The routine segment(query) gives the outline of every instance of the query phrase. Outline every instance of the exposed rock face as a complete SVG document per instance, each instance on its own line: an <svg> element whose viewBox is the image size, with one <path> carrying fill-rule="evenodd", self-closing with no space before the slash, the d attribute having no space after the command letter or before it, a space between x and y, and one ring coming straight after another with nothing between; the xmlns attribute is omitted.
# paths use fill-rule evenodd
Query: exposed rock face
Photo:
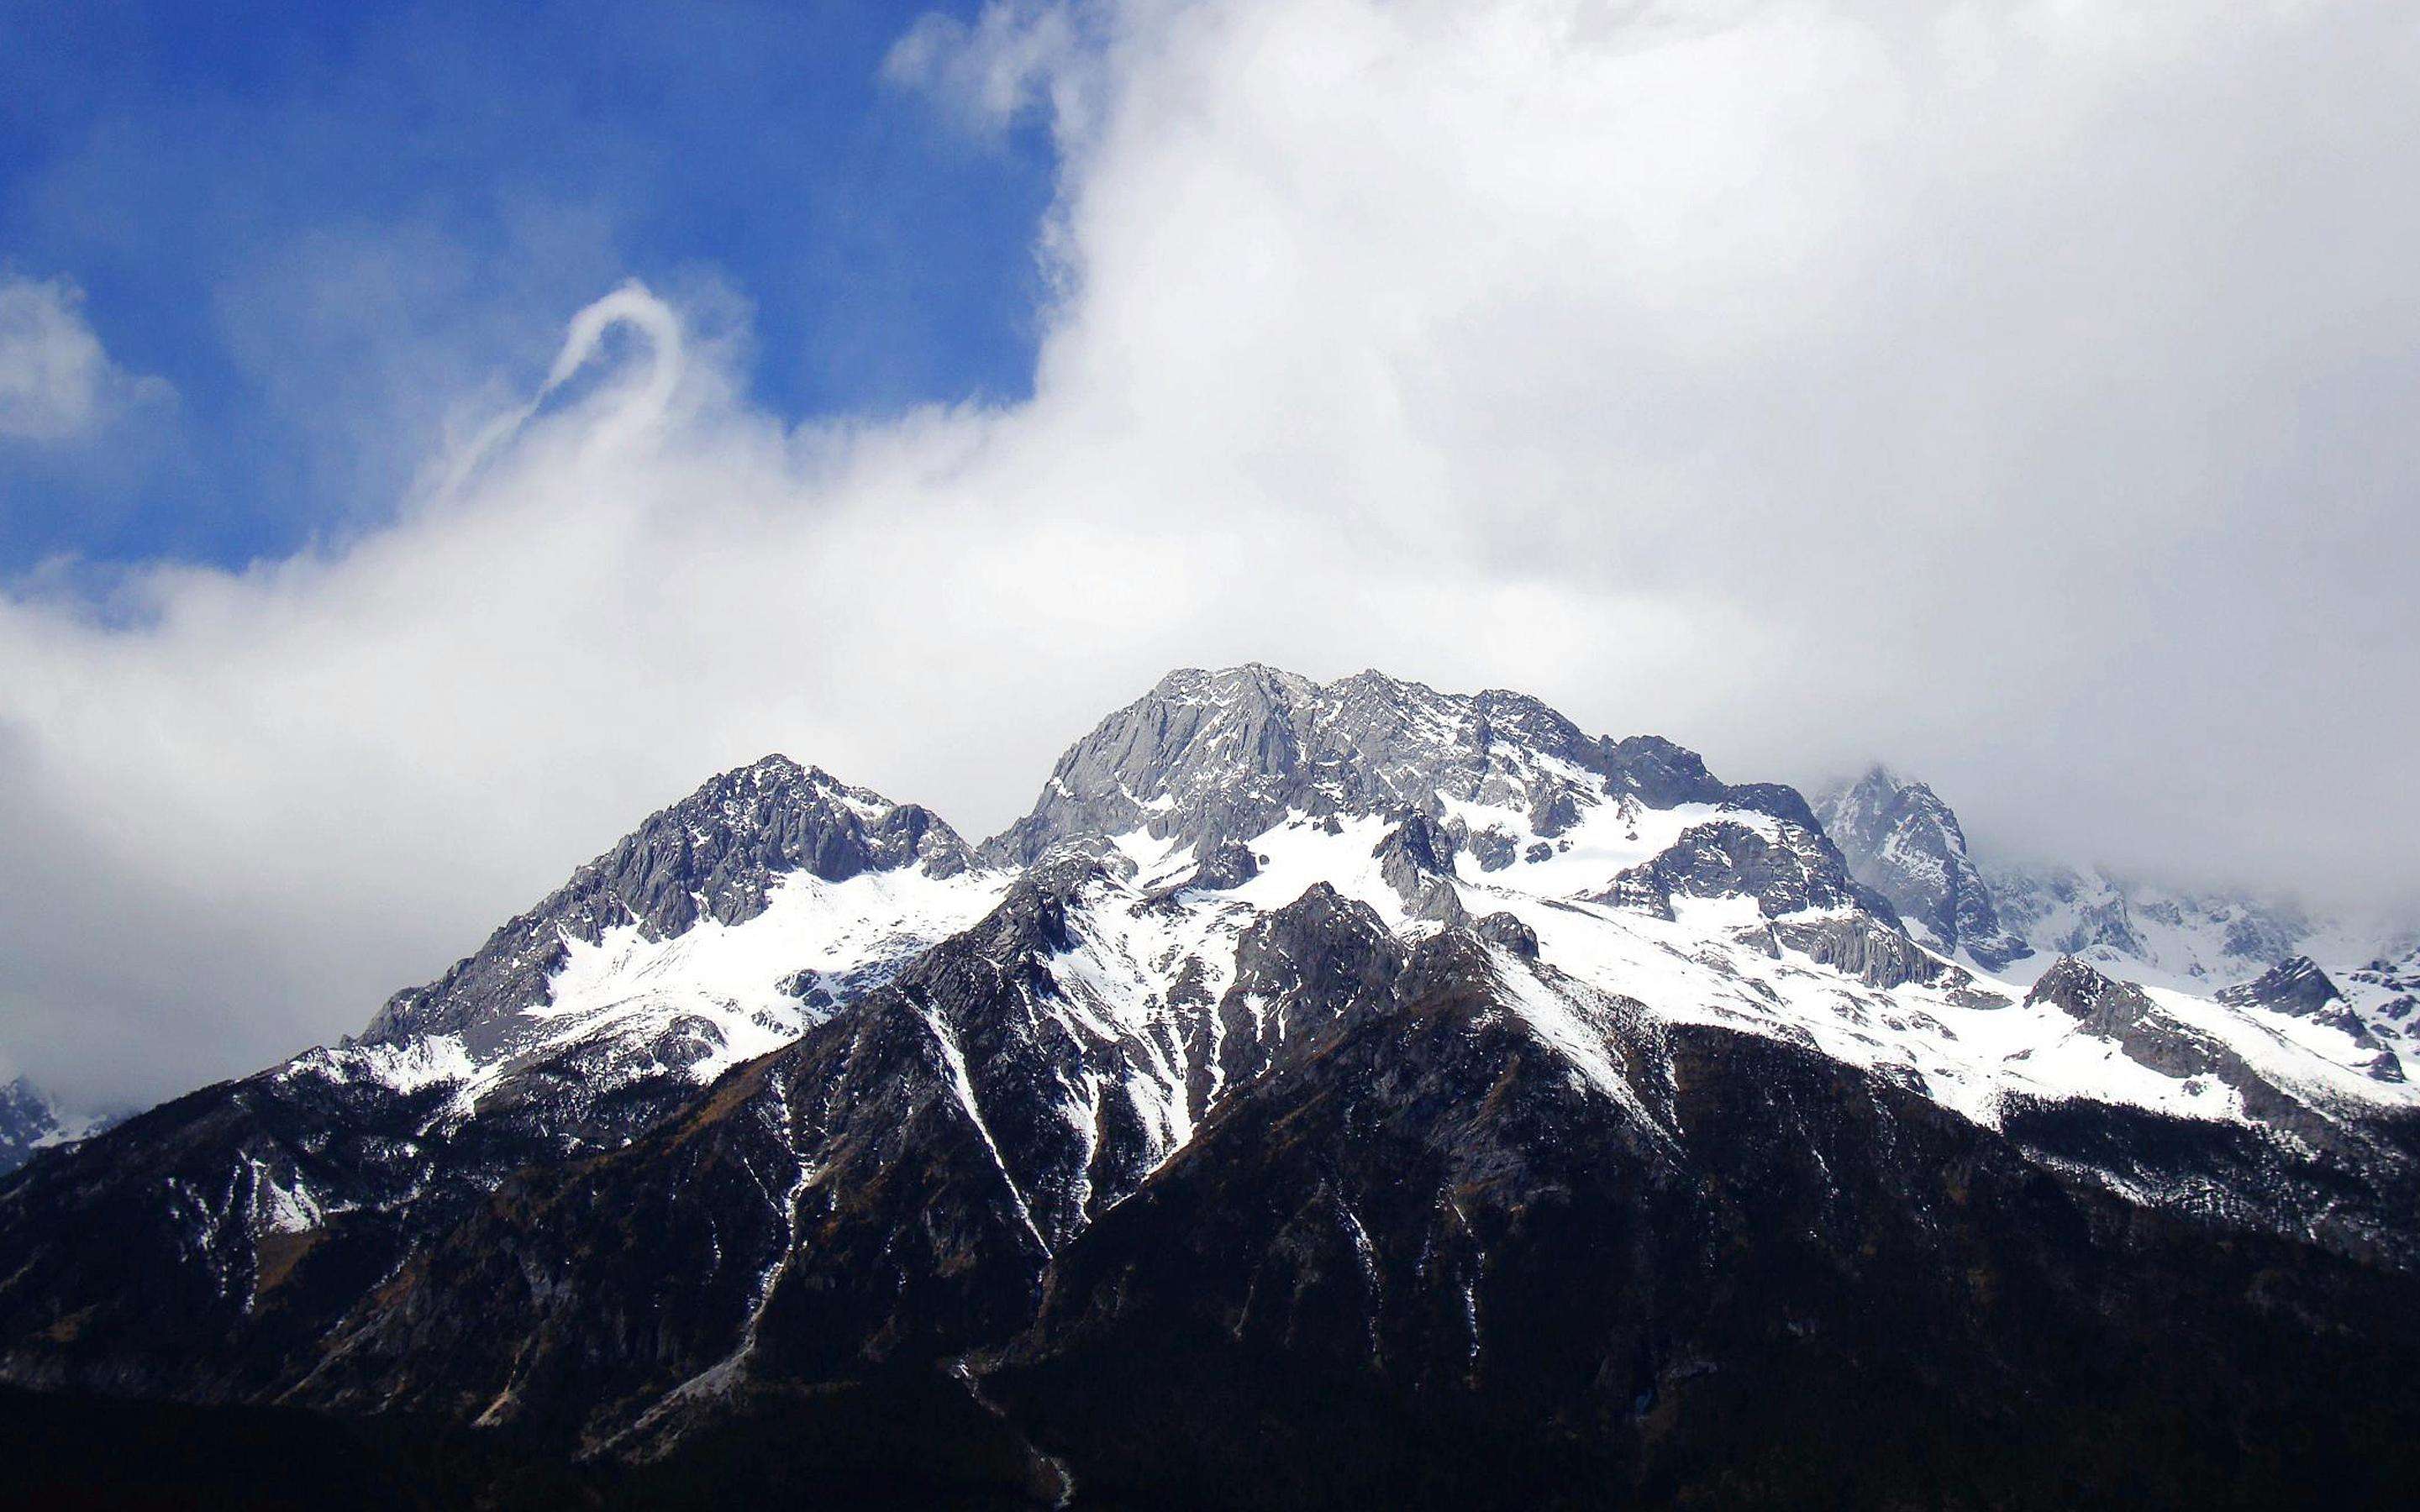
<svg viewBox="0 0 2420 1512"><path fill-rule="evenodd" d="M2253 981L2224 989L2215 995L2218 1001L2239 1006L2256 1006L2334 1027L2347 1034L2357 1044L2375 1053L2367 1068L2373 1078L2400 1083L2405 1077L2397 1055L2384 1045L2334 981L2305 954L2284 961Z"/></svg>
<svg viewBox="0 0 2420 1512"><path fill-rule="evenodd" d="M17 1077L0 1085L0 1174L5 1174L25 1162L39 1149L59 1137L63 1131L60 1119L52 1103L23 1077Z"/></svg>
<svg viewBox="0 0 2420 1512"><path fill-rule="evenodd" d="M1968 854L1966 839L1955 814L1926 784L1902 782L1878 765L1819 806L1821 825L1841 851L1854 878L1889 900L1900 918L1946 952L1963 950L1986 968L1995 970L2033 952L2030 946L2002 926L1991 891Z"/></svg>
<svg viewBox="0 0 2420 1512"><path fill-rule="evenodd" d="M2416 997L2360 956L2346 956L2335 981L2307 953L2304 943L2323 938L2341 949L2341 933L2322 930L2290 902L2247 896L2180 891L2092 869L2001 864L1979 868L1969 856L1957 817L1931 789L1876 767L1821 804L1820 815L1858 881L1887 896L1915 937L1994 973L2041 952L2078 958L2104 970L2168 984L2193 983L2196 992L2231 1006L2313 1019L2342 1030L2371 1056L2365 1068L2374 1079L2398 1084L2405 1076L2399 1048ZM2212 993L2213 985L2230 980L2241 984Z"/></svg>
<svg viewBox="0 0 2420 1512"><path fill-rule="evenodd" d="M1458 923L1466 917L1451 881L1456 845L1451 836L1424 815L1414 812L1388 833L1373 853L1381 864L1381 876L1401 897L1411 917L1444 923Z"/></svg>
<svg viewBox="0 0 2420 1512"><path fill-rule="evenodd" d="M2148 996L2135 985L2114 980L2071 956L2064 957L2036 981L2026 999L2027 1005L2043 1004L2054 1006L2078 1021L2087 1031L2106 1037L2118 1035L2144 1022L2155 1011Z"/></svg>
<svg viewBox="0 0 2420 1512"><path fill-rule="evenodd" d="M1251 880L1259 872L1256 856L1248 845L1231 840L1213 847L1195 872L1188 885L1213 890L1231 890Z"/></svg>
<svg viewBox="0 0 2420 1512"><path fill-rule="evenodd" d="M2286 1199L2286 1206L2310 1223L2351 1235L2350 1247L2366 1249L2403 1226L2394 1209L2408 1197L2420 1198L2409 1160L2412 1126L2400 1120L2366 1127L2328 1118L2325 1108L2266 1075L2232 1045L2155 1004L2140 987L2110 979L2072 957L2065 957L2037 982L2026 1003L2054 1005L2076 1020L2084 1031L2115 1042L2128 1058L2171 1078L2210 1078L2234 1090L2245 1113L2264 1124L2287 1132L2301 1147L2333 1153L2344 1168L2366 1173L2366 1192L2338 1213L2307 1207L2299 1196Z"/></svg>
<svg viewBox="0 0 2420 1512"><path fill-rule="evenodd" d="M1801 952L1821 964L1829 965L1868 985L1886 989L1911 982L1962 985L1972 980L1969 974L1927 952L1898 931L1861 914L1832 918L1777 921L1770 926L1776 944Z"/></svg>
<svg viewBox="0 0 2420 1512"><path fill-rule="evenodd" d="M2330 1023L2358 1035L2367 1043L2367 1031L2348 1012L2345 995L2310 957L2299 955L2284 961L2256 980L2216 993L2217 1001L2247 1006L2256 1005L2294 1016Z"/></svg>
<svg viewBox="0 0 2420 1512"><path fill-rule="evenodd" d="M1497 912L1479 919L1472 926L1472 931L1479 938L1507 950L1521 959L1534 961L1539 957L1540 944L1534 930L1509 912Z"/></svg>
<svg viewBox="0 0 2420 1512"><path fill-rule="evenodd" d="M395 1044L435 1034L462 1034L474 1053L484 1048L484 1032L515 1011L546 1001L549 978L563 964L566 939L597 944L610 928L631 922L649 939L678 935L704 918L737 924L761 913L775 881L795 871L835 883L866 872L917 866L939 877L965 871L971 854L948 825L919 806L900 805L777 755L716 778L685 800L656 814L530 911L506 923L476 952L428 985L398 994L380 1011L363 1036L366 1042Z"/></svg>
<svg viewBox="0 0 2420 1512"><path fill-rule="evenodd" d="M781 760L729 774L647 823L438 983L395 999L371 1036L173 1103L0 1181L0 1381L407 1421L489 1445L467 1483L485 1506L723 1504L1449 1506L2274 1504L2327 1489L2387 1505L2419 1474L2420 1105L2293 1019L2326 1019L2335 982L2290 963L2215 1002L2146 990L2074 958L2054 964L2019 1006L1908 934L1790 788L1723 783L1670 741L1595 739L1518 694L1457 697L1369 674L1330 685L1248 668L1176 674L1071 748L1030 815L971 857L939 820ZM2381 959L2356 990L2401 992L2408 963Z"/></svg>
<svg viewBox="0 0 2420 1512"><path fill-rule="evenodd" d="M1293 812L1367 815L1408 810L1443 822L1449 800L1516 810L1538 835L1558 836L1600 795L1635 795L1654 808L1695 802L1776 808L1811 827L1803 800L1788 789L1759 786L1733 790L1714 778L1696 755L1662 738L1591 739L1537 699L1500 690L1458 697L1369 671L1325 686L1268 667L1251 666L1220 671L1173 671L1142 699L1111 716L1063 756L1032 812L985 846L985 856L1004 864L1027 864L1062 841L1140 831L1192 847L1257 836Z"/></svg>
<svg viewBox="0 0 2420 1512"><path fill-rule="evenodd" d="M1604 743L1619 791L1651 808L1665 809L1690 802L1720 803L1733 791L1714 778L1697 753L1661 736L1641 735ZM1760 787L1757 792L1769 794L1772 790Z"/></svg>
<svg viewBox="0 0 2420 1512"><path fill-rule="evenodd" d="M2024 871L1996 868L1988 877L1998 915L2040 949L2063 954L2142 958L2148 950L2123 892L2103 878L2087 877L2070 870Z"/></svg>
<svg viewBox="0 0 2420 1512"><path fill-rule="evenodd" d="M1726 819L1689 828L1676 844L1649 862L1622 872L1604 896L1608 901L1671 918L1674 898L1752 897L1767 918L1814 909L1871 909L1888 919L1890 907L1854 884L1837 852L1813 826L1783 821L1761 826Z"/></svg>
<svg viewBox="0 0 2420 1512"><path fill-rule="evenodd" d="M2387 1357L2329 1334L2325 1365L2299 1354L2311 1332L2258 1299L2264 1267L2288 1265L2296 1295L2355 1310L2386 1303L2381 1276L2271 1244L2205 1266L2196 1236L2173 1222L2134 1223L2113 1198L2055 1181L2005 1139L1811 1053L1716 1029L1616 1030L1618 1082L1576 1081L1503 1004L1485 970L1445 950L1393 1011L1313 1041L1054 1263L1035 1322L985 1371L985 1391L1106 1505L1414 1506L1896 1504L1947 1464L1979 1504L2052 1505L2051 1485L2131 1486L2159 1504L2284 1493L2304 1473L2341 1484L2322 1458L2255 1470L2263 1489L2196 1479L2142 1443L2143 1425L2195 1422L2229 1436L2249 1419L2225 1410L2247 1350L2277 1349L2307 1368L2302 1387L2336 1400L2335 1367L2402 1401L2413 1389ZM2285 1408L2342 1448L2361 1440L2305 1398ZM2360 1487L2385 1495L2392 1480L2363 1456Z"/></svg>
<svg viewBox="0 0 2420 1512"><path fill-rule="evenodd" d="M1342 898L1324 883L1255 922L1238 940L1233 981L1218 1004L1215 1076L1199 1080L1198 1113L1208 1116L1216 1096L1249 1088L1267 1072L1286 1043L1349 1019L1366 1016L1386 1006L1405 959L1405 949L1369 906Z"/></svg>
<svg viewBox="0 0 2420 1512"><path fill-rule="evenodd" d="M1465 847L1483 872L1501 872L1521 859L1524 849L1516 836L1504 829L1490 827L1470 833ZM1552 847L1543 841L1535 841L1540 856L1552 856Z"/></svg>
<svg viewBox="0 0 2420 1512"><path fill-rule="evenodd" d="M2290 1101L2273 1088L2238 1055L2212 1037L2161 1010L2138 985L2112 980L2072 957L2064 957L2038 980L2026 998L2027 1005L2053 1005L2077 1021L2082 1031L2115 1041L2130 1059L2176 1078L2214 1075L2251 1098L2278 1108Z"/></svg>

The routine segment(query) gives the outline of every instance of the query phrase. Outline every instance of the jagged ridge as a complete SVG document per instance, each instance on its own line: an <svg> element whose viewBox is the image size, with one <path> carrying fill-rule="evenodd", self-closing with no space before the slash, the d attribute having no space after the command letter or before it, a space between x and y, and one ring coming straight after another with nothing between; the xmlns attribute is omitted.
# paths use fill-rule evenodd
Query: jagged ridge
<svg viewBox="0 0 2420 1512"><path fill-rule="evenodd" d="M1068 751L1030 815L971 855L939 821L777 758L725 776L646 824L435 985L398 997L368 1038L171 1104L0 1186L0 1373L18 1381L477 1422L616 1464L682 1465L753 1431L829 1442L835 1402L915 1401L966 1443L998 1431L1009 1500L1100 1488L1115 1499L1528 1505L1562 1487L1619 1485L1643 1502L1790 1488L1789 1455L1823 1457L1823 1425L1874 1417L1888 1393L1778 1428L1759 1380L1815 1381L1810 1359L1945 1404L1883 1430L1895 1454L1969 1453L1956 1402L2077 1463L2123 1467L2092 1413L2193 1422L2259 1377L2276 1325L2239 1289L2257 1272L2348 1340L2367 1309L2411 1303L2416 1139L2408 1094L2370 1077L2294 971L2234 1001L2190 998L2061 961L2025 990L1928 950L1788 788L1726 785L1669 741L1596 739L1519 694L1447 695L1369 672L1327 686L1262 668L1174 674ZM2357 1380L2390 1418L2416 1404L2376 1349L2325 1347L2290 1430L2395 1470L2397 1450L2319 1387ZM2152 1381L2047 1408L2060 1381L2111 1380L2165 1328L2186 1341ZM1250 1451L1230 1467L1135 1454L1175 1434ZM2212 1430L2257 1458L2283 1428L2234 1421ZM1876 1287L1902 1300L1894 1335L1865 1331ZM908 1423L884 1441L901 1464L938 1448ZM2025 1458L1974 1472L2021 1502ZM750 1031L776 1046L715 1075ZM1703 1478L1728 1451L1750 1480ZM999 1426L975 1433L933 1393Z"/></svg>

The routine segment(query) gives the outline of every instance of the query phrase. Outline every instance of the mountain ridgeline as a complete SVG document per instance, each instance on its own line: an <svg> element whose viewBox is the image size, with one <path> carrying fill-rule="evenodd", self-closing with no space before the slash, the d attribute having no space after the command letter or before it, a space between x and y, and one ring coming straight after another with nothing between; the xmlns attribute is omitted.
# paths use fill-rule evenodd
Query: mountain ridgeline
<svg viewBox="0 0 2420 1512"><path fill-rule="evenodd" d="M176 1479L224 1504L289 1504L300 1466L344 1465L363 1504L1239 1507L1961 1506L2398 1504L2420 1475L2420 1097L2403 1077L2417 970L2409 940L2362 943L2240 904L2130 891L2096 874L1993 873L1937 795L1878 771L1812 808L1788 786L1727 783L1669 740L1596 737L1524 694L1450 695L1369 672L1326 685L1259 666L1173 673L1068 748L1025 818L970 846L938 817L777 756L724 775L644 823L432 984L396 995L360 1035L40 1153L0 1184L0 1363L28 1485L88 1503Z"/></svg>

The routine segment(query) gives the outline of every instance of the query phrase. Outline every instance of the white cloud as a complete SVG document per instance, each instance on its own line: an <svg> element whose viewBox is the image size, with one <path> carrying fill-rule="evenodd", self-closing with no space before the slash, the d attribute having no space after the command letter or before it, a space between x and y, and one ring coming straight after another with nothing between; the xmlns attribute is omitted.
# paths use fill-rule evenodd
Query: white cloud
<svg viewBox="0 0 2420 1512"><path fill-rule="evenodd" d="M163 379L129 375L113 363L82 314L83 293L69 282L0 275L0 441L55 443L85 440L107 427L131 406L163 399L170 393Z"/></svg>
<svg viewBox="0 0 2420 1512"><path fill-rule="evenodd" d="M2399 779L2420 717L2404 691L2420 637L2410 588L2420 322L2405 268L2420 222L2398 153L2420 125L2416 32L2384 7L2090 8L2051 4L1404 5L1266 0L1074 11L1024 6L912 34L892 68L990 120L1050 99L1066 162L1048 252L1067 271L1029 402L789 430L749 402L724 344L635 287L580 315L547 392L431 464L397 522L342 548L232 573L165 566L131 576L106 615L20 594L0 617L0 1041L51 1080L159 1092L346 1029L706 772L780 747L985 831L1028 802L1058 747L1171 665L1264 657L1327 675L1372 663L1450 687L1527 687L1600 729L1668 733L1739 777L1805 778L1873 751L1933 778L1981 831L2119 861L2408 899L2420 803ZM645 348L613 369L609 325Z"/></svg>
<svg viewBox="0 0 2420 1512"><path fill-rule="evenodd" d="M1001 131L1028 112L1048 104L1063 131L1088 118L1092 66L1097 55L1092 44L1109 24L1109 17L1094 7L1049 3L1046 0L989 0L971 23L938 11L921 16L890 50L883 75L896 85L926 91L954 109L965 124L987 135Z"/></svg>

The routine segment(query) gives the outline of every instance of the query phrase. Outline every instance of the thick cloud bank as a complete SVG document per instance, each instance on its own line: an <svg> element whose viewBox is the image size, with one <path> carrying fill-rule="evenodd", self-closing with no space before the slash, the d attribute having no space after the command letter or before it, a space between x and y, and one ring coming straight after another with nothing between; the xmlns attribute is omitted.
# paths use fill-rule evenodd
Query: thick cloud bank
<svg viewBox="0 0 2420 1512"><path fill-rule="evenodd" d="M434 458L395 526L337 549L227 573L163 565L74 596L21 582L0 608L0 1042L73 1096L146 1096L239 1071L348 1028L709 770L780 748L985 831L1024 805L1058 747L1168 667L1260 657L1326 675L1371 664L1449 687L1524 687L1605 731L1670 733L1738 776L1814 779L1871 753L1932 778L1982 836L2200 879L2241 878L2355 904L2415 894L2414 512L2420 217L2406 157L2420 130L2420 23L2397 7L1753 4L1268 3L1000 8L977 24L914 27L887 71L980 131L1020 110L1053 113L1064 182L1043 248L1057 291L1030 402L800 430L761 411L733 379L736 332L629 285L580 311L548 387Z"/></svg>

